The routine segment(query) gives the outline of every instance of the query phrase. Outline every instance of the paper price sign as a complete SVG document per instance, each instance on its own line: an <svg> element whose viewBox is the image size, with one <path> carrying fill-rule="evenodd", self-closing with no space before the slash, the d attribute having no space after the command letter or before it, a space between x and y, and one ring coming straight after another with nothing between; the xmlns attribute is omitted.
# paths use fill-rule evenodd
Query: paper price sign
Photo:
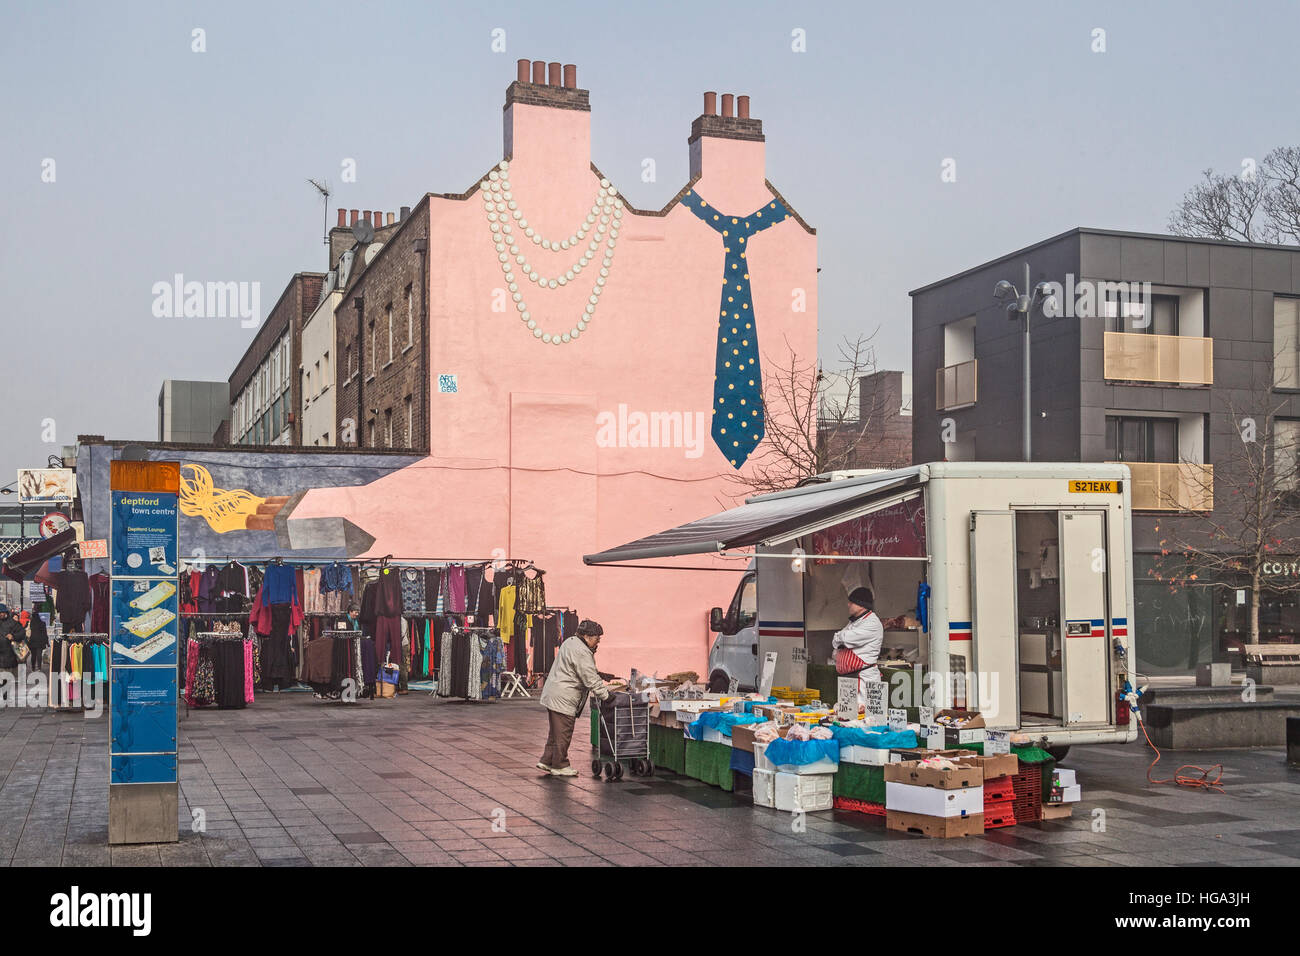
<svg viewBox="0 0 1300 956"><path fill-rule="evenodd" d="M897 732L903 731L907 729L907 718L905 709L891 708L888 711L888 726L890 731Z"/></svg>
<svg viewBox="0 0 1300 956"><path fill-rule="evenodd" d="M919 722L924 728L934 724L934 711L933 707L920 706L919 709Z"/></svg>
<svg viewBox="0 0 1300 956"><path fill-rule="evenodd" d="M728 687L728 695L735 695L737 692L739 684L738 678L733 677L729 680Z"/></svg>
<svg viewBox="0 0 1300 956"><path fill-rule="evenodd" d="M944 728L939 725L932 725L928 727L923 727L923 733L926 739L926 748L932 750L940 750L944 749Z"/></svg>
<svg viewBox="0 0 1300 956"><path fill-rule="evenodd" d="M863 681L866 698L866 713L869 724L875 726L886 721L887 711L887 691L888 687L883 681Z"/></svg>
<svg viewBox="0 0 1300 956"><path fill-rule="evenodd" d="M985 755L1010 754L1010 733L1006 731L993 731L985 731L984 748Z"/></svg>
<svg viewBox="0 0 1300 956"><path fill-rule="evenodd" d="M746 702L743 698L732 701L732 709L734 714L745 714L745 704Z"/></svg>
<svg viewBox="0 0 1300 956"><path fill-rule="evenodd" d="M857 679L853 677L838 677L837 684L836 718L842 721L848 721L855 720L858 715L858 708Z"/></svg>

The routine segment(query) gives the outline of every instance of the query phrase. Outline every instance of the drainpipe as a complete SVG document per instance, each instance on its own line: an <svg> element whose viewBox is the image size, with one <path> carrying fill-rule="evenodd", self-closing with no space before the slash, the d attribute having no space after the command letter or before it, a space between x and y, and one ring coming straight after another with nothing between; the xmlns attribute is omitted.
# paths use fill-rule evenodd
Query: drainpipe
<svg viewBox="0 0 1300 956"><path fill-rule="evenodd" d="M419 258L420 294L421 307L420 314L421 336L421 350L420 365L422 385L418 391L413 392L413 400L418 394L420 401L420 418L423 436L423 450L431 454L431 420L430 403L431 385L429 369L429 322L427 296L427 262L428 238L420 238L415 240L413 247Z"/></svg>
<svg viewBox="0 0 1300 956"><path fill-rule="evenodd" d="M363 295L356 295L353 300L357 318L358 337L357 418L356 426L358 430L358 436L357 445L358 449L365 447L365 425L363 411L364 407L363 394L365 375L364 368L365 346L364 307L364 299Z"/></svg>

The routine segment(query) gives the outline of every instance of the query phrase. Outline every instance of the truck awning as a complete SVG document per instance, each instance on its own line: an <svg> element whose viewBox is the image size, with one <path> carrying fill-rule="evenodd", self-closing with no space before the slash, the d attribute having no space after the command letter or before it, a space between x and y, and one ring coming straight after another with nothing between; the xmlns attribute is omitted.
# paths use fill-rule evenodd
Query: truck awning
<svg viewBox="0 0 1300 956"><path fill-rule="evenodd" d="M834 524L879 502L882 507L898 499L899 494L920 486L920 478L915 469L884 474L877 480L856 479L755 498L740 506L594 554L584 555L584 562L589 565L608 564L621 561L714 553L761 544L772 544Z"/></svg>

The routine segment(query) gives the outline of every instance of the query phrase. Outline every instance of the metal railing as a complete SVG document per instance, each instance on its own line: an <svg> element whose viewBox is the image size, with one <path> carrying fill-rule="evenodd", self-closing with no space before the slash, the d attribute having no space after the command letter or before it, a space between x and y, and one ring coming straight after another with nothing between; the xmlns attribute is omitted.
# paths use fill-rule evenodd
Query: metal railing
<svg viewBox="0 0 1300 956"><path fill-rule="evenodd" d="M1139 462L1126 462L1132 475L1131 488L1132 506L1134 510L1186 511L1208 511L1213 509L1213 465L1184 462L1159 463Z"/></svg>
<svg viewBox="0 0 1300 956"><path fill-rule="evenodd" d="M977 396L977 360L972 359L966 362L936 369L936 409L941 411L975 403Z"/></svg>
<svg viewBox="0 0 1300 956"><path fill-rule="evenodd" d="M1205 385L1213 383L1213 339L1203 337L1138 333L1104 332L1104 378L1108 380L1158 382L1185 385Z"/></svg>

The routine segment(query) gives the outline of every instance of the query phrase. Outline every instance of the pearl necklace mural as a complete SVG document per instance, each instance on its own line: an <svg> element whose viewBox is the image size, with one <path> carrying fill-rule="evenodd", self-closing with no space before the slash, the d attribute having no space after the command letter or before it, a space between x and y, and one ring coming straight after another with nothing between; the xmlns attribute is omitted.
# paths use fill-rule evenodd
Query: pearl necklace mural
<svg viewBox="0 0 1300 956"><path fill-rule="evenodd" d="M558 241L544 238L528 222L519 209L511 188L508 161L503 160L480 185L490 232L504 276L521 320L536 338L546 344L560 345L576 340L594 319L597 305L609 275L623 214L624 202L607 179L600 179L600 189L585 219L569 237ZM599 259L600 265L592 290L576 323L566 332L545 332L532 314L520 290L519 276L538 285L538 290L555 290L575 281L586 268ZM562 273L550 278L541 275L522 250L528 241L548 252L583 248L576 262ZM582 246L589 234L593 237Z"/></svg>

